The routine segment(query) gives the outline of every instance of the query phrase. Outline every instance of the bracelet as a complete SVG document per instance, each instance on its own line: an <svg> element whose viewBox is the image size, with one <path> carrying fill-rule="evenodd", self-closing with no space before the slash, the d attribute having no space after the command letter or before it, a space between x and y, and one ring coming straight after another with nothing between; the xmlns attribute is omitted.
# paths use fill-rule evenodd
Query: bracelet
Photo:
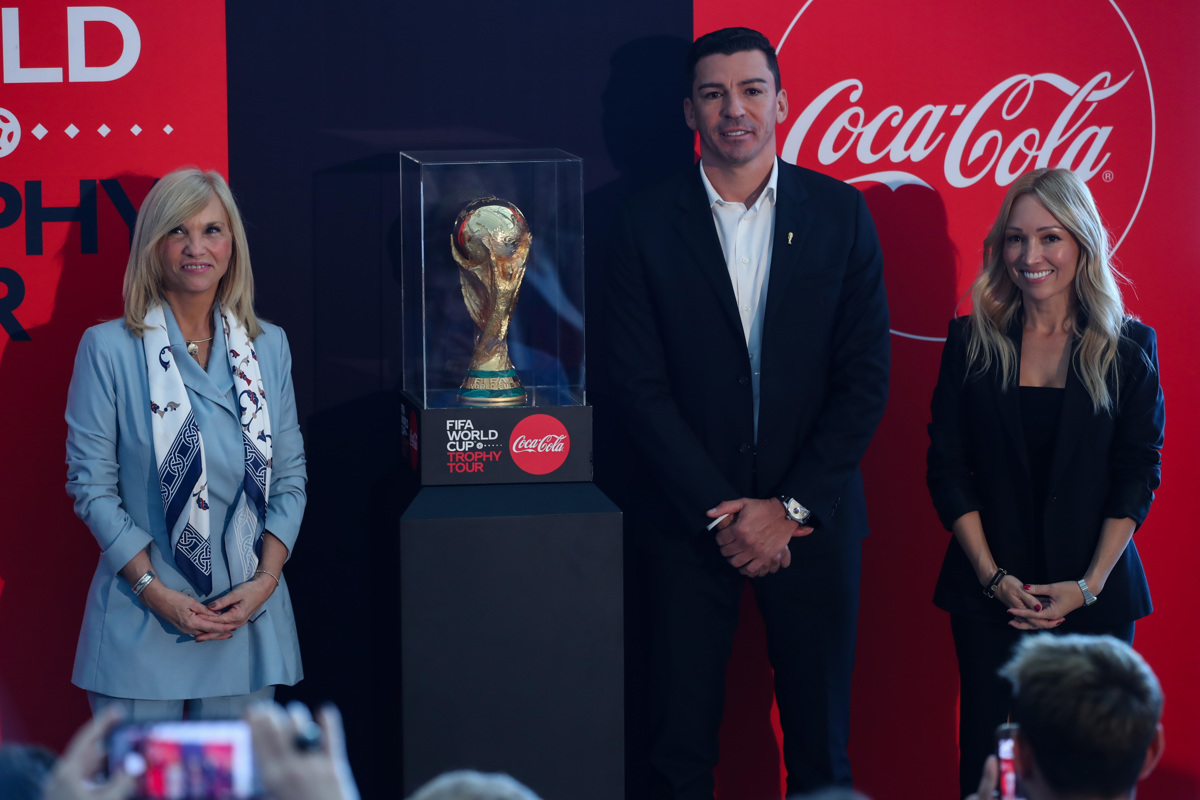
<svg viewBox="0 0 1200 800"><path fill-rule="evenodd" d="M993 598L994 597L1000 583L1004 577L1008 575L1007 571L1000 567L993 576L988 587L982 590L984 595L989 598Z"/></svg>
<svg viewBox="0 0 1200 800"><path fill-rule="evenodd" d="M260 569L255 571L255 575L261 574L265 574L272 578L276 583L278 587L280 584L279 578L269 572L265 570Z"/></svg>
<svg viewBox="0 0 1200 800"><path fill-rule="evenodd" d="M156 576L152 571L146 571L133 587L133 593L139 597L148 585L155 580Z"/></svg>

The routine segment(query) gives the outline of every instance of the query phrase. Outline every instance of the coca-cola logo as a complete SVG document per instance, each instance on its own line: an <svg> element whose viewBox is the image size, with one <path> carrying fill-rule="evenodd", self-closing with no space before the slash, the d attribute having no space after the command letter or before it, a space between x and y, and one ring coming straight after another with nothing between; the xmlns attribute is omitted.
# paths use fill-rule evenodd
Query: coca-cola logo
<svg viewBox="0 0 1200 800"><path fill-rule="evenodd" d="M1048 22L1044 5L1036 0L1012 0L1000 18L989 4L915 0L899 8L839 0L794 0L755 12L762 18L735 24L754 24L776 43L790 115L777 132L782 159L829 174L862 188L881 236L894 335L940 341L948 318L967 309L960 302L979 266L983 240L1008 185L1026 171L1040 167L1069 167L1088 183L1117 246L1134 223L1148 184L1153 160L1155 127L1152 87L1138 39L1115 1L1075 0L1055 6L1055 18L1071 32L1050 33L1034 21ZM703 31L731 23L716 4L697 0L696 28Z"/></svg>
<svg viewBox="0 0 1200 800"><path fill-rule="evenodd" d="M856 104L865 88L858 79L845 79L826 90L805 108L787 135L782 152L783 158L794 162L816 118L844 97L849 101L820 139L816 154L821 165L835 164L854 146L854 158L861 164L874 164L886 157L893 164L916 164L944 150L941 165L946 184L957 189L971 186L987 176L998 186L1006 186L1029 169L1054 166L1072 169L1086 181L1095 176L1112 155L1105 148L1114 126L1081 125L1099 103L1120 91L1134 77L1132 72L1117 82L1109 72L1100 72L1082 86L1059 74L1021 74L1008 77L989 89L969 110L966 104L923 105L906 118L903 107L890 104L868 121L865 110ZM1053 89L1068 98L1045 134L1036 126L1013 132L1009 142L1000 127L982 130L986 118L996 115L1005 123L1018 119L1041 92L1054 95ZM907 183L925 184L918 176L903 170L891 169L855 180L873 179L891 185ZM946 116L962 119L945 123Z"/></svg>
<svg viewBox="0 0 1200 800"><path fill-rule="evenodd" d="M529 474L542 475L548 474L559 468L565 462L570 450L570 437L564 425L555 417L545 414L534 414L522 420L515 427L510 439L509 448L514 463L521 469Z"/></svg>

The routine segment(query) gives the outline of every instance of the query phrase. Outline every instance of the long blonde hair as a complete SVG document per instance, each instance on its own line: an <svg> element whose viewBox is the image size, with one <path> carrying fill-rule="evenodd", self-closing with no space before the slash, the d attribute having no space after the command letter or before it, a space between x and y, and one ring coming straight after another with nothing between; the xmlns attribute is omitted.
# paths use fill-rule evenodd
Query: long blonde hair
<svg viewBox="0 0 1200 800"><path fill-rule="evenodd" d="M214 196L219 199L228 218L233 247L227 272L220 280L216 298L224 310L241 321L251 340L260 334L261 326L253 310L254 284L244 226L234 198L224 178L215 171L202 171L192 166L173 170L156 183L147 196L138 214L123 285L124 319L127 326L139 336L145 331L145 314L152 305L166 302L163 290L163 241L169 232L203 210Z"/></svg>
<svg viewBox="0 0 1200 800"><path fill-rule="evenodd" d="M983 265L970 290L973 303L967 339L967 363L983 373L998 365L1004 388L1019 382L1019 356L1015 344L1006 334L1011 325L1023 319L1023 295L1011 278L1003 257L1006 231L1012 207L1018 198L1032 194L1074 238L1080 250L1072 291L1078 308L1073 331L1079 343L1071 361L1089 394L1096 412L1112 410L1118 386L1117 348L1126 314L1117 281L1119 276L1111 262L1109 238L1089 189L1080 178L1068 169L1037 169L1023 175L1009 187L993 225L984 242Z"/></svg>

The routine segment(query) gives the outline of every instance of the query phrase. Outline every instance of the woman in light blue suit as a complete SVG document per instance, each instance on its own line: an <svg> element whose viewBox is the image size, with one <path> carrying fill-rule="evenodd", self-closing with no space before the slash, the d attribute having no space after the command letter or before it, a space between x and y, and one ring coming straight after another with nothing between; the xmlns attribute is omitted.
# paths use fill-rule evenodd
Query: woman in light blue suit
<svg viewBox="0 0 1200 800"><path fill-rule="evenodd" d="M68 494L100 546L100 560L88 592L72 680L89 694L93 712L115 703L132 719L199 718L235 717L251 703L272 697L275 685L296 683L303 677L292 609L282 569L293 548L305 506L305 460L295 407L288 342L282 330L254 317L251 265L242 222L228 185L219 174L188 168L167 174L149 193L138 216L124 283L125 318L92 327L82 336L66 406Z"/></svg>

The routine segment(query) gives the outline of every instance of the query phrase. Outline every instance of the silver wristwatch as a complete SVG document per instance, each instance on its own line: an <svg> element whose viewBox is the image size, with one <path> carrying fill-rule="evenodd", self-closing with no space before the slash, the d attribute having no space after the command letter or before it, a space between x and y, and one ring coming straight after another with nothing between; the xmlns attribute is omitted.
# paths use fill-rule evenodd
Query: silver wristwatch
<svg viewBox="0 0 1200 800"><path fill-rule="evenodd" d="M779 498L783 505L786 515L793 521L801 525L807 524L812 516L811 511L794 498L781 495Z"/></svg>
<svg viewBox="0 0 1200 800"><path fill-rule="evenodd" d="M1077 583L1082 592L1084 599L1084 605L1089 606L1097 601L1098 598L1092 593L1087 584L1085 579L1079 579Z"/></svg>

